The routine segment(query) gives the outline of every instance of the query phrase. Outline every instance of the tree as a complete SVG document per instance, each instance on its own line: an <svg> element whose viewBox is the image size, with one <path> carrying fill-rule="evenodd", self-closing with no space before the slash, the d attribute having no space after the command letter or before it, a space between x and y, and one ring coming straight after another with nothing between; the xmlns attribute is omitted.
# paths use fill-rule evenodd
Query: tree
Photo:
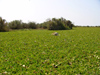
<svg viewBox="0 0 100 75"><path fill-rule="evenodd" d="M10 31L9 30L8 26L7 28L7 23L5 19L2 19L2 17L0 17L0 32Z"/></svg>
<svg viewBox="0 0 100 75"><path fill-rule="evenodd" d="M51 30L61 30L72 29L73 25L74 26L70 20L67 20L63 18L55 19L57 18L52 18L52 20L50 20L46 23L48 23L48 29Z"/></svg>
<svg viewBox="0 0 100 75"><path fill-rule="evenodd" d="M70 20L67 20L66 23L68 24L66 24L71 30L73 26L74 26Z"/></svg>
<svg viewBox="0 0 100 75"><path fill-rule="evenodd" d="M29 28L34 29L38 28L37 27L36 23L34 22L29 22L28 24Z"/></svg>
<svg viewBox="0 0 100 75"><path fill-rule="evenodd" d="M22 25L22 21L20 20L15 20L9 23L10 30L11 29L22 29L23 28Z"/></svg>
<svg viewBox="0 0 100 75"><path fill-rule="evenodd" d="M22 28L24 29L28 29L29 27L27 23L22 23Z"/></svg>

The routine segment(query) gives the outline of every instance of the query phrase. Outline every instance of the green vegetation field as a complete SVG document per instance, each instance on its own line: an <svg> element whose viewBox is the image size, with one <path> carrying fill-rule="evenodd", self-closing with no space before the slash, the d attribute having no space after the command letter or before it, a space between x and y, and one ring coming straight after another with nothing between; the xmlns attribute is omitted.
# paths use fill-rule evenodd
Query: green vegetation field
<svg viewBox="0 0 100 75"><path fill-rule="evenodd" d="M74 28L71 30L59 30L55 31L45 30L16 30L8 32L0 32L0 75L5 74L14 75L12 74L19 75L100 75L100 28L92 27L76 27L78 28ZM58 32L60 35L58 36L50 35L54 32Z"/></svg>

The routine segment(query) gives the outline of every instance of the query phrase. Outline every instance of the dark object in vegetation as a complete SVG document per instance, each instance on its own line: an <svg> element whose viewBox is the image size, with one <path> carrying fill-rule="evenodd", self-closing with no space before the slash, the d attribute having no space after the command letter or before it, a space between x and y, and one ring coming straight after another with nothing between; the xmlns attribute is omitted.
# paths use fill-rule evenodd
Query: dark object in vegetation
<svg viewBox="0 0 100 75"><path fill-rule="evenodd" d="M58 36L58 34L59 33L56 32L52 33L52 35Z"/></svg>
<svg viewBox="0 0 100 75"><path fill-rule="evenodd" d="M52 66L55 68L58 68L58 65L53 64Z"/></svg>

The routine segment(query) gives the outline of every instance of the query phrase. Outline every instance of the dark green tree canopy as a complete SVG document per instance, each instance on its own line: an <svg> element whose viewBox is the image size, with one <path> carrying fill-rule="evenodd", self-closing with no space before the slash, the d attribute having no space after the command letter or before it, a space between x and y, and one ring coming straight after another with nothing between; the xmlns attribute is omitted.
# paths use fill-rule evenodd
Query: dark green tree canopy
<svg viewBox="0 0 100 75"><path fill-rule="evenodd" d="M73 29L71 28L75 25L73 24L72 23L70 20L67 20L63 18L55 19L57 18L51 18L53 19L49 19L45 22L41 24L40 23L41 27L45 27L44 26L50 30L62 30Z"/></svg>
<svg viewBox="0 0 100 75"><path fill-rule="evenodd" d="M0 32L3 32L8 31L7 23L5 19L2 19L2 17L0 17Z"/></svg>
<svg viewBox="0 0 100 75"><path fill-rule="evenodd" d="M9 29L34 29L39 28L51 30L64 30L73 29L71 28L75 25L69 20L67 20L63 18L62 17L57 19L57 18L48 19L44 22L39 24L39 23L36 24L35 22L31 22L25 23L20 20L15 20L8 23L7 23L5 19L2 19L0 16L0 31L7 31L9 26ZM7 26L8 26L8 27L7 28Z"/></svg>

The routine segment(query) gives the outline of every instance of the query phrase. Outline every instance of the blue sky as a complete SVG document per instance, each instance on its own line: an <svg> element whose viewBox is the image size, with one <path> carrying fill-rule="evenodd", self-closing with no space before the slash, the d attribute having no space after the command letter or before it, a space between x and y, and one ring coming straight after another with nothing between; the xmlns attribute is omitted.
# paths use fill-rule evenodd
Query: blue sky
<svg viewBox="0 0 100 75"><path fill-rule="evenodd" d="M56 17L54 18L58 18L62 17L68 20L70 20L76 25L83 25L81 26L86 25L86 26L88 25L92 26L96 25L100 25L100 0L0 0L0 16L5 19L6 19L7 23L8 22L15 20L22 20L24 22L35 21L36 23L40 23L46 21L46 19Z"/></svg>

